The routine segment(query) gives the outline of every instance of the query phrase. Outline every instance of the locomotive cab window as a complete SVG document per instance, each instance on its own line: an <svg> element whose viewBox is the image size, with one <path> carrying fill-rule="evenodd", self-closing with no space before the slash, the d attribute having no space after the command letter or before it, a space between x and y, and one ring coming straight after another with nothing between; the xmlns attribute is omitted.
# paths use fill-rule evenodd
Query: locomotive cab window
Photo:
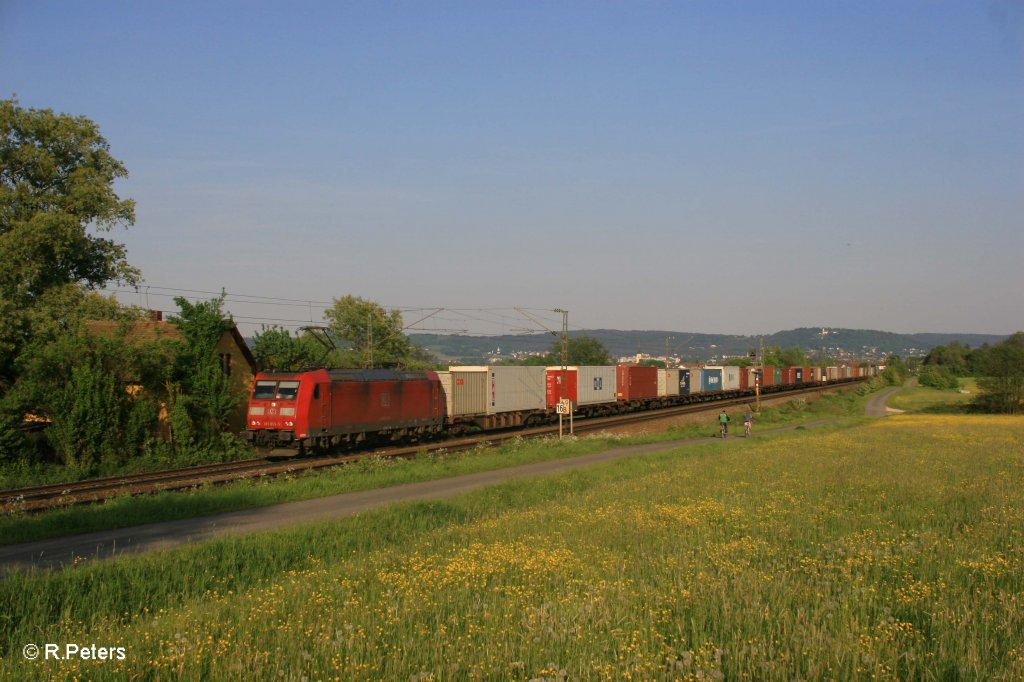
<svg viewBox="0 0 1024 682"><path fill-rule="evenodd" d="M289 400L294 400L296 397L299 385L299 381L282 381L278 383L277 396L278 399Z"/></svg>
<svg viewBox="0 0 1024 682"><path fill-rule="evenodd" d="M273 381L257 381L255 387L253 394L253 399L260 400L270 400L274 399L276 386L277 382Z"/></svg>

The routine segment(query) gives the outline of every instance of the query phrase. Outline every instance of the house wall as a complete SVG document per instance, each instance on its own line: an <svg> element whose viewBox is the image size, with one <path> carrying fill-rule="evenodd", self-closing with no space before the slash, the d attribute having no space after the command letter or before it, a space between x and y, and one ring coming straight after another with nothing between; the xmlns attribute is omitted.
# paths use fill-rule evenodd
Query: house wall
<svg viewBox="0 0 1024 682"><path fill-rule="evenodd" d="M225 363L229 361L230 365L228 372L232 393L238 398L239 403L229 419L230 429L237 434L246 427L247 404L254 376L254 370L233 334L225 331L217 345L217 352L221 359L221 366L225 369ZM226 361L225 356L231 360Z"/></svg>

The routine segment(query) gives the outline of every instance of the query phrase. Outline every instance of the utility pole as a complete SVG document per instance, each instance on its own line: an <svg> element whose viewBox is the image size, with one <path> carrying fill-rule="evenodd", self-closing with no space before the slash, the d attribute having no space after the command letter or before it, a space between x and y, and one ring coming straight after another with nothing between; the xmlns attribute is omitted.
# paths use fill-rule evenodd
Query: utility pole
<svg viewBox="0 0 1024 682"><path fill-rule="evenodd" d="M761 408L760 401L761 385L764 380L764 346L763 335L760 339L759 363L760 369L758 379L755 385L756 407L757 414L760 414Z"/></svg>
<svg viewBox="0 0 1024 682"><path fill-rule="evenodd" d="M565 399L565 395L567 384L568 371L567 367L568 359L568 310L556 309L552 312L560 313L562 317L561 352L561 374L560 389L559 393L560 403ZM570 435L573 435L573 410L570 402L569 410L570 420ZM560 431L559 429L560 440L562 437L562 425L563 413L559 412L559 419Z"/></svg>
<svg viewBox="0 0 1024 682"><path fill-rule="evenodd" d="M669 364L669 359L670 341L675 340L675 336L668 336L665 340L665 364L667 368Z"/></svg>
<svg viewBox="0 0 1024 682"><path fill-rule="evenodd" d="M367 337L367 348L366 365L368 369L372 369L373 365L373 334L372 311L368 312Z"/></svg>

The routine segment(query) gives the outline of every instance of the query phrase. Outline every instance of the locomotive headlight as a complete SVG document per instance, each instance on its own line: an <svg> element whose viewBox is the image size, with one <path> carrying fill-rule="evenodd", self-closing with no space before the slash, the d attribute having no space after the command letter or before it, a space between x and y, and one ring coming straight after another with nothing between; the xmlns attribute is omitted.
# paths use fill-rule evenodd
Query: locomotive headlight
<svg viewBox="0 0 1024 682"><path fill-rule="evenodd" d="M286 421L285 420L284 425L290 427L294 426L294 423L291 421Z"/></svg>

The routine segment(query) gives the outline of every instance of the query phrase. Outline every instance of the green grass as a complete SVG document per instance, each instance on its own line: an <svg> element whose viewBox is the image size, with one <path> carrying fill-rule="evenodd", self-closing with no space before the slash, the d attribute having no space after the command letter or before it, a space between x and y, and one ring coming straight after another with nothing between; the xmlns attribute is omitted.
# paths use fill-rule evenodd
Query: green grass
<svg viewBox="0 0 1024 682"><path fill-rule="evenodd" d="M56 574L14 575L0 583L0 679L62 678L180 680L715 679L963 679L1016 680L1024 676L1024 493L1024 419L1004 417L904 415L830 432L802 431L762 439L713 442L529 481L517 481L443 502L402 505L307 528L215 541L191 548L82 566ZM21 661L21 647L30 642L74 642L126 647L125 662Z"/></svg>
<svg viewBox="0 0 1024 682"><path fill-rule="evenodd" d="M920 412L938 414L944 413L949 414L964 413L968 405L977 396L977 384L973 378L960 379L961 389L968 392L962 394L959 390L949 389L938 389L916 385L903 387L898 394L892 397L887 403L890 407L910 412Z"/></svg>
<svg viewBox="0 0 1024 682"><path fill-rule="evenodd" d="M244 481L223 486L209 486L182 492L168 492L145 496L123 496L98 504L72 507L34 514L15 512L0 516L0 546L69 535L240 510L344 493L437 479L547 460L573 457L605 450L619 445L710 437L717 435L716 415L709 412L706 423L684 425L664 431L626 438L598 435L561 441L546 439L539 448L519 438L499 447L479 448L468 452L431 454L414 460L392 460L370 459L352 465L300 475ZM759 431L828 418L845 418L863 414L864 391L850 391L811 401L799 400L763 410L757 418L755 429ZM731 409L733 431L742 430L742 409Z"/></svg>

